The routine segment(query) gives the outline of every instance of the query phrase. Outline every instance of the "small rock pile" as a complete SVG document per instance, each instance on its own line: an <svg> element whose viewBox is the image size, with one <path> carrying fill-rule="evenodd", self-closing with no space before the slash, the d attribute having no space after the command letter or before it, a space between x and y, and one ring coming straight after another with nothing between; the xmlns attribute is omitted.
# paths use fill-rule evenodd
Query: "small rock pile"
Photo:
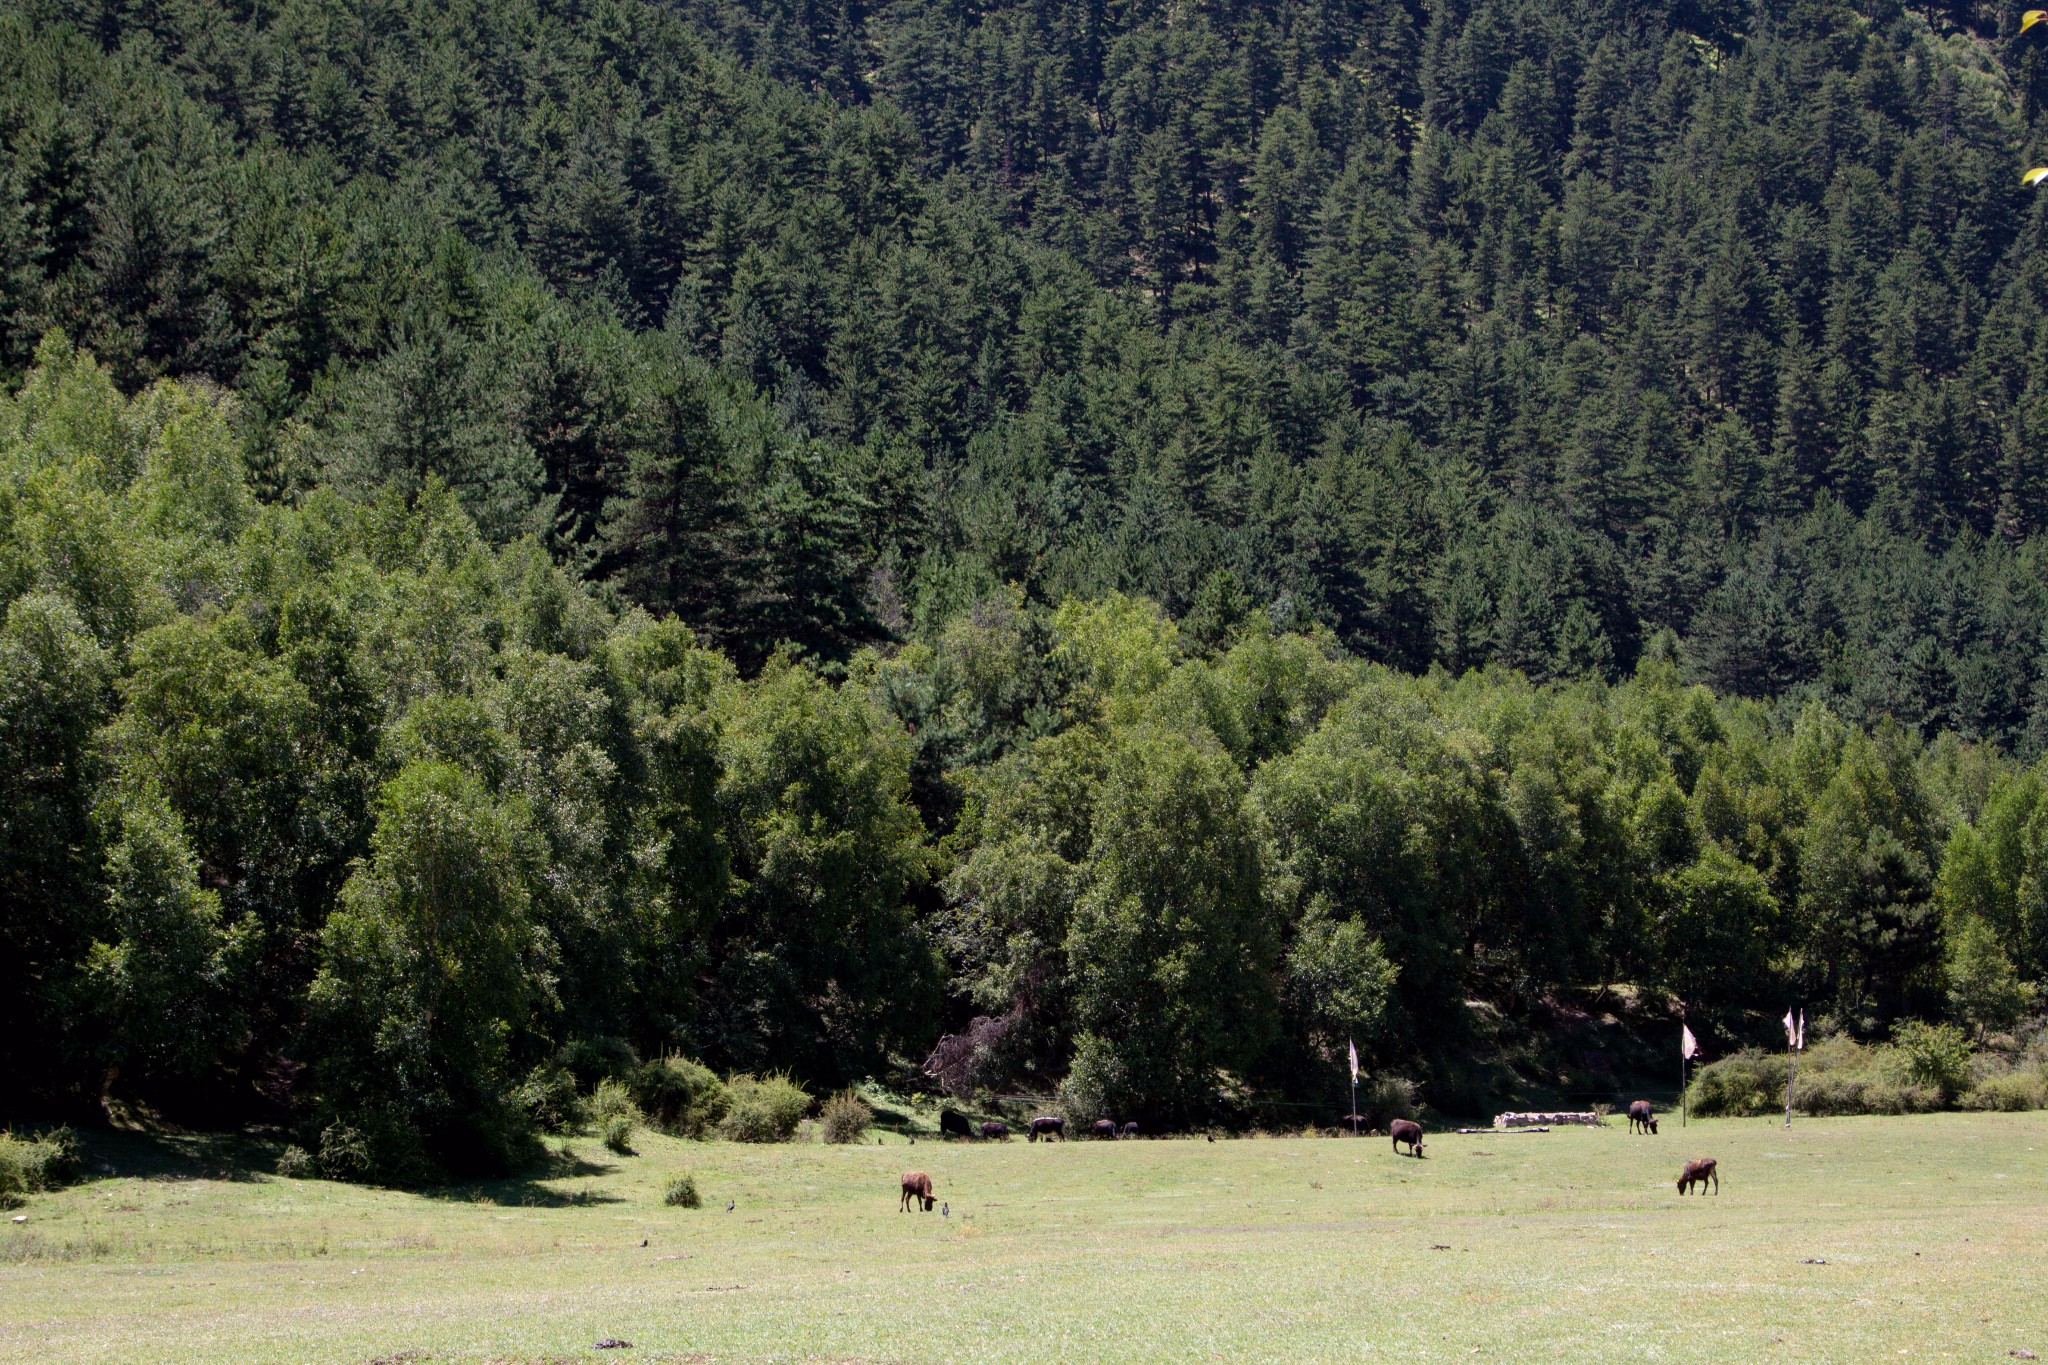
<svg viewBox="0 0 2048 1365"><path fill-rule="evenodd" d="M1509 1129L1542 1126L1580 1125L1599 1126L1603 1120L1598 1113L1588 1111L1584 1112L1523 1112L1498 1114L1492 1122L1496 1129Z"/></svg>

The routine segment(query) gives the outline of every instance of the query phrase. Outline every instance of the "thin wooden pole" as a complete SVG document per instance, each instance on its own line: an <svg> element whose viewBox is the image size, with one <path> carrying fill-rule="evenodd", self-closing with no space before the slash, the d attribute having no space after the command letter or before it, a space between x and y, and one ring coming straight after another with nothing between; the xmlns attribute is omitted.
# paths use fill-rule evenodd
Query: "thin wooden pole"
<svg viewBox="0 0 2048 1365"><path fill-rule="evenodd" d="M1681 1127L1687 1127L1689 1121L1686 1088L1686 1075L1687 1053L1685 1040L1690 1028L1682 1011L1681 1018L1681 1084L1680 1091L1681 1113Z"/></svg>

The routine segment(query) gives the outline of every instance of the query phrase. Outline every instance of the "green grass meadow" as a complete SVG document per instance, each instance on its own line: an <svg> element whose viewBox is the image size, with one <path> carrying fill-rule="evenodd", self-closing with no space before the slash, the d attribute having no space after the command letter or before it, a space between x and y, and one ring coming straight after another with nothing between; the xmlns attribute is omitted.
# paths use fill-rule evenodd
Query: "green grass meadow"
<svg viewBox="0 0 2048 1365"><path fill-rule="evenodd" d="M632 1157L573 1140L577 1163L555 1178L420 1195L239 1173L231 1150L124 1136L95 1146L117 1173L30 1201L0 1233L0 1361L258 1361L621 1360L965 1362L1351 1361L1437 1359L1732 1361L2007 1360L2015 1350L2047 1354L2048 1113L1816 1120L1703 1122L1653 1138L1607 1129L1431 1137L1422 1162L1392 1155L1386 1141L1320 1138L975 1144L742 1146L638 1136ZM898 1175L906 1166L929 1170L951 1216L898 1212ZM1720 1197L1678 1197L1675 1174L1691 1155L1716 1155L1724 1173ZM663 1183L682 1169L696 1174L704 1208L664 1208ZM633 1350L594 1351L600 1338L626 1338Z"/></svg>

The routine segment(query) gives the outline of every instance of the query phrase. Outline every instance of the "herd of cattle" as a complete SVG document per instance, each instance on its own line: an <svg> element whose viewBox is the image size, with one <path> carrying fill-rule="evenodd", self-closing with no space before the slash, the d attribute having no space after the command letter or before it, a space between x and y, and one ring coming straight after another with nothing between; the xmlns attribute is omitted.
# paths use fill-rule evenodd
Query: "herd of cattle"
<svg viewBox="0 0 2048 1365"><path fill-rule="evenodd" d="M942 1136L1007 1140L1011 1132L1007 1124L993 1121L973 1125L966 1116L950 1109L941 1109L940 1128ZM930 1212L936 1202L930 1175L922 1170L902 1173L899 1211L909 1211L914 1203L921 1205L923 1211ZM1699 1158L1687 1161L1676 1183L1679 1194L1688 1194L1695 1185L1704 1196L1710 1183L1718 1196L1717 1161L1713 1158ZM1398 1155L1405 1142L1411 1156L1423 1158L1423 1128L1414 1120L1397 1118L1388 1125L1393 1149ZM1638 1099L1628 1106L1629 1132L1655 1136L1659 1129L1651 1104ZM1065 1139L1065 1119L1058 1116L1038 1116L1028 1122L1028 1141ZM1138 1124L1105 1118L1093 1122L1092 1133L1098 1139L1134 1138L1140 1134Z"/></svg>

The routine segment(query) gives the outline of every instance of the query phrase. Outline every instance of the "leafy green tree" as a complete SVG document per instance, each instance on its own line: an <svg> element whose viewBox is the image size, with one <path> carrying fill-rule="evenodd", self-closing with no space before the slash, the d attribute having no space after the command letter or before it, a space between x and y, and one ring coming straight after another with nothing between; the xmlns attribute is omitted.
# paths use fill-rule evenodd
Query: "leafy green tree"
<svg viewBox="0 0 2048 1365"><path fill-rule="evenodd" d="M339 1144L350 1137L367 1148L368 1174L405 1184L449 1172L502 1170L521 1152L522 1120L509 1104L511 1046L533 998L532 886L542 855L519 802L495 802L475 777L444 763L421 761L401 769L379 795L370 858L349 879L321 936L321 967L307 994L322 1126Z"/></svg>
<svg viewBox="0 0 2048 1365"><path fill-rule="evenodd" d="M2020 979L1991 927L1984 920L1972 917L1949 927L1946 966L1949 1003L1956 1013L1976 1029L1980 1040L1986 1031L2011 1027L2040 997L2037 987Z"/></svg>
<svg viewBox="0 0 2048 1365"><path fill-rule="evenodd" d="M74 1051L67 1036L67 1005L73 998L75 968L101 925L96 909L99 892L99 830L91 815L101 769L92 736L111 705L111 662L68 603L36 593L9 602L0 631L0 1054L26 1097L54 1100L81 1080L64 1065Z"/></svg>
<svg viewBox="0 0 2048 1365"><path fill-rule="evenodd" d="M707 1053L736 1068L783 1066L825 1083L841 1083L878 1070L890 1048L909 1051L927 1041L939 965L914 916L913 900L928 878L929 860L920 823L909 801L908 739L857 685L832 686L804 665L777 655L756 684L727 687L718 696L721 825L734 885L709 933L713 983L704 1003L701 1029Z"/></svg>
<svg viewBox="0 0 2048 1365"><path fill-rule="evenodd" d="M199 886L198 865L176 815L161 794L147 789L114 799L105 873L107 922L84 958L76 1009L93 1022L94 1052L109 1085L118 1077L123 1093L139 1093L175 1110L179 1088L210 1079L217 1064L243 1050L247 1011L241 1003L243 977L256 943L251 925L225 922L217 893Z"/></svg>
<svg viewBox="0 0 2048 1365"><path fill-rule="evenodd" d="M1065 950L1074 970L1075 1074L1112 1107L1184 1118L1211 1108L1218 1085L1242 1080L1275 1029L1277 945L1264 911L1257 849L1234 770L1223 754L1170 732L1148 728L1117 736L1098 801L1094 838Z"/></svg>

